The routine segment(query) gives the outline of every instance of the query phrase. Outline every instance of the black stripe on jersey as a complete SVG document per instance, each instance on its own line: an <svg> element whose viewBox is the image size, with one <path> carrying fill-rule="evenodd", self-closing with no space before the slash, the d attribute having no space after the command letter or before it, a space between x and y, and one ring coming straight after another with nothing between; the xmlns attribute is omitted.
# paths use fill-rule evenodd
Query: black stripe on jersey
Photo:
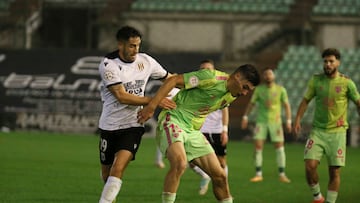
<svg viewBox="0 0 360 203"><path fill-rule="evenodd" d="M122 82L118 82L116 83L110 84L105 87L109 88L111 86L119 84L122 84Z"/></svg>
<svg viewBox="0 0 360 203"><path fill-rule="evenodd" d="M105 57L109 59L113 59L120 58L119 55L119 50L116 50L112 52L107 54L106 55Z"/></svg>
<svg viewBox="0 0 360 203"><path fill-rule="evenodd" d="M168 76L169 72L167 72L165 76L161 78L157 79L158 80L163 80Z"/></svg>

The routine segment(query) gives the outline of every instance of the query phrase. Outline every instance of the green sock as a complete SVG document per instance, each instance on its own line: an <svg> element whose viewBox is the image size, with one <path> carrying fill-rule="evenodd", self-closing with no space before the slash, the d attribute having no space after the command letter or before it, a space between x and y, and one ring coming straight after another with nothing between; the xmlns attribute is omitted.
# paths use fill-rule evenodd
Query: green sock
<svg viewBox="0 0 360 203"><path fill-rule="evenodd" d="M255 163L256 171L256 175L260 176L262 175L261 171L263 158L262 155L262 150L255 150Z"/></svg>
<svg viewBox="0 0 360 203"><path fill-rule="evenodd" d="M276 157L278 168L280 168L284 169L286 164L286 158L285 154L284 147L279 147L281 148L276 149Z"/></svg>
<svg viewBox="0 0 360 203"><path fill-rule="evenodd" d="M320 187L319 183L318 183L314 185L310 185L310 189L312 193L315 200L317 200L321 198L322 197L320 189Z"/></svg>
<svg viewBox="0 0 360 203"><path fill-rule="evenodd" d="M176 193L164 192L162 194L162 203L174 203L176 198Z"/></svg>
<svg viewBox="0 0 360 203"><path fill-rule="evenodd" d="M329 203L335 203L338 195L338 192L334 191L327 190L329 191L327 191L326 202Z"/></svg>

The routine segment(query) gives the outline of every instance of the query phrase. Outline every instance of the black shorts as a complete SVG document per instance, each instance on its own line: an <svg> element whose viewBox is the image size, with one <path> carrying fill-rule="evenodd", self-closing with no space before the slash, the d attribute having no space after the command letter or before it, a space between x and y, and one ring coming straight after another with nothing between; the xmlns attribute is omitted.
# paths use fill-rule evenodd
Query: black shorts
<svg viewBox="0 0 360 203"><path fill-rule="evenodd" d="M142 136L146 130L142 127L131 127L133 128L122 129L110 131L99 129L100 131L99 151L100 155L100 162L105 165L109 165L113 163L115 155L119 150L126 150L130 151L133 155L133 160L135 160L135 155L140 145Z"/></svg>
<svg viewBox="0 0 360 203"><path fill-rule="evenodd" d="M219 156L225 156L226 154L226 145L224 146L221 145L221 138L220 140L221 134L215 133L211 134L207 133L203 133L206 138L210 143L214 150L216 155Z"/></svg>

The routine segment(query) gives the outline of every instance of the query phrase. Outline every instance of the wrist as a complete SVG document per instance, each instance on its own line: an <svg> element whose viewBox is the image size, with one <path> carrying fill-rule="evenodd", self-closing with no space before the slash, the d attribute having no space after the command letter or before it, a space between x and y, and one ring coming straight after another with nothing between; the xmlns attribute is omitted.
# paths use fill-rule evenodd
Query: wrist
<svg viewBox="0 0 360 203"><path fill-rule="evenodd" d="M228 125L223 125L223 132L228 132Z"/></svg>
<svg viewBox="0 0 360 203"><path fill-rule="evenodd" d="M287 119L286 122L286 123L291 125L292 124L292 120L291 119Z"/></svg>

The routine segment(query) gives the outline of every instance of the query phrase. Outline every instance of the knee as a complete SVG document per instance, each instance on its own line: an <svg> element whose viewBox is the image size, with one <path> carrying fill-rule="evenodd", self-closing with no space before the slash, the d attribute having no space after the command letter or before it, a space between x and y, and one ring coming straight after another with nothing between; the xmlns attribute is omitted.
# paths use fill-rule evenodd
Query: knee
<svg viewBox="0 0 360 203"><path fill-rule="evenodd" d="M305 170L308 172L316 171L317 167L317 164L313 162L305 162Z"/></svg>
<svg viewBox="0 0 360 203"><path fill-rule="evenodd" d="M218 172L213 174L211 178L214 183L225 183L227 178L224 170L219 170Z"/></svg>
<svg viewBox="0 0 360 203"><path fill-rule="evenodd" d="M185 171L187 167L187 162L185 161L180 161L172 163L170 167L170 171L172 171L179 175L183 174Z"/></svg>

